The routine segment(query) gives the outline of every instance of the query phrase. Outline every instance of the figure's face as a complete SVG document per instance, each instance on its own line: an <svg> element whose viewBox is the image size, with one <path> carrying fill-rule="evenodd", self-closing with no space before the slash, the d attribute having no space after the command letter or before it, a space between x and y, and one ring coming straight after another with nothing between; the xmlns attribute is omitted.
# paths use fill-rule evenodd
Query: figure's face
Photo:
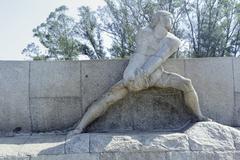
<svg viewBox="0 0 240 160"><path fill-rule="evenodd" d="M165 27L168 31L170 31L172 26L172 20L170 16L164 16L160 17L164 20L162 20Z"/></svg>
<svg viewBox="0 0 240 160"><path fill-rule="evenodd" d="M168 31L170 31L172 26L172 19L170 15L166 15L157 14L153 15L152 20L150 26L150 27L154 28L158 25L165 27Z"/></svg>
<svg viewBox="0 0 240 160"><path fill-rule="evenodd" d="M155 28L158 24L160 21L159 17L156 13L155 15L153 15L150 25L150 27Z"/></svg>

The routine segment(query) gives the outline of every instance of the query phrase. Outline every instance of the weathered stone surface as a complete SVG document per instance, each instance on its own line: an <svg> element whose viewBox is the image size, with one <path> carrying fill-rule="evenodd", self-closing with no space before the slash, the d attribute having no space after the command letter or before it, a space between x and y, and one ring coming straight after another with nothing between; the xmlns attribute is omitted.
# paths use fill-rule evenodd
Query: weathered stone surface
<svg viewBox="0 0 240 160"><path fill-rule="evenodd" d="M240 58L233 58L233 65L234 79L235 92L240 92Z"/></svg>
<svg viewBox="0 0 240 160"><path fill-rule="evenodd" d="M191 127L185 132L188 135L190 148L193 151L203 151L201 150L207 151L218 150L220 151L235 150L234 142L231 130L231 128L214 122L200 122L195 124ZM240 132L238 134L240 137Z"/></svg>
<svg viewBox="0 0 240 160"><path fill-rule="evenodd" d="M161 159L166 160L238 160L240 156L239 143L240 131L231 127L219 124L215 122L199 122L186 129L185 133L120 133L110 134L108 133L82 134L71 137L67 137L64 135L36 134L29 136L4 137L0 138L0 159L2 158L12 160L22 159L24 160L31 156L31 160L110 160L131 160L135 159L140 160L157 160Z"/></svg>
<svg viewBox="0 0 240 160"><path fill-rule="evenodd" d="M239 160L240 158L240 151L236 151L238 152L235 152L234 157L235 160Z"/></svg>
<svg viewBox="0 0 240 160"><path fill-rule="evenodd" d="M167 159L170 160L193 160L192 153L189 151L177 151L173 152L168 152L167 155Z"/></svg>
<svg viewBox="0 0 240 160"><path fill-rule="evenodd" d="M169 72L173 72L179 74L183 76L185 75L184 64L184 59L180 59L170 58L163 64L164 71L165 70Z"/></svg>
<svg viewBox="0 0 240 160"><path fill-rule="evenodd" d="M81 99L77 97L68 97L66 98L31 98L30 101L30 107L32 115L32 120L33 130L34 132L45 131L60 130L68 128L78 121L81 113Z"/></svg>
<svg viewBox="0 0 240 160"><path fill-rule="evenodd" d="M81 134L77 135L70 137L67 138L65 148L67 154L83 153L88 152L89 152L89 134Z"/></svg>
<svg viewBox="0 0 240 160"><path fill-rule="evenodd" d="M85 111L88 105L89 105L95 100L101 96L104 93L113 85L117 82L122 79L123 72L126 67L127 63L128 65L128 60L114 60L108 61L110 60L106 60L102 61L85 61L81 62L82 64L82 75L81 73L82 81L82 87L83 111Z"/></svg>
<svg viewBox="0 0 240 160"><path fill-rule="evenodd" d="M72 61L74 62L31 62L30 65L30 97L79 97L81 96L80 91L80 62L75 61L77 62Z"/></svg>
<svg viewBox="0 0 240 160"><path fill-rule="evenodd" d="M97 154L82 153L80 154L74 154L58 155L44 155L35 157L31 157L31 160L99 160L99 155Z"/></svg>
<svg viewBox="0 0 240 160"><path fill-rule="evenodd" d="M164 152L140 152L136 153L101 153L100 156L100 160L167 160L166 157L166 153Z"/></svg>
<svg viewBox="0 0 240 160"><path fill-rule="evenodd" d="M193 151L195 152L191 152L191 157L192 159L190 160L218 160L216 159L215 158L215 152L213 151Z"/></svg>
<svg viewBox="0 0 240 160"><path fill-rule="evenodd" d="M235 97L235 106L234 111L233 126L240 126L240 117L239 119L240 115L240 58L233 58L233 67L234 77Z"/></svg>
<svg viewBox="0 0 240 160"><path fill-rule="evenodd" d="M6 132L19 131L25 132L30 131L31 127L30 121L29 104L29 63L27 62L8 62L0 61L0 111L1 109L0 116L0 131Z"/></svg>
<svg viewBox="0 0 240 160"><path fill-rule="evenodd" d="M234 159L235 153L233 151L229 151L227 152L215 152L215 160L236 160Z"/></svg>
<svg viewBox="0 0 240 160"><path fill-rule="evenodd" d="M57 155L64 154L64 153L65 136L64 135L60 136L62 135L33 135L35 136L30 136L30 138L21 146L20 153L21 155L25 155L25 156L29 155L33 156L42 155Z"/></svg>
<svg viewBox="0 0 240 160"><path fill-rule="evenodd" d="M111 106L109 110L101 117L88 127L88 132L120 132L133 130L144 131L172 131L181 130L181 128L193 118L188 112L184 104L183 96L181 92L170 88L166 89L159 89L153 88L151 89L142 91L138 93L133 92L129 94L122 100Z"/></svg>
<svg viewBox="0 0 240 160"><path fill-rule="evenodd" d="M193 59L185 60L185 67L186 77L191 79L199 97L200 107L203 112L203 114L219 122L225 124L230 125L232 124L234 108L234 94L233 81L232 62L232 58L201 58L199 59Z"/></svg>
<svg viewBox="0 0 240 160"><path fill-rule="evenodd" d="M240 117L239 119L240 115L240 92L235 92L235 102L234 113L233 122L233 126L240 126ZM239 69L240 71L240 68Z"/></svg>
<svg viewBox="0 0 240 160"><path fill-rule="evenodd" d="M30 160L30 157L22 157L18 156L16 157L9 156L5 157L0 157L0 160Z"/></svg>
<svg viewBox="0 0 240 160"><path fill-rule="evenodd" d="M157 134L151 133L153 134L149 134L145 133L147 134L130 134L126 135L122 134L123 135L117 134L119 135L109 134L91 134L90 137L90 152L160 152L172 150L176 151L179 150L189 150L188 142L187 140L187 136L184 134L179 133L165 134Z"/></svg>
<svg viewBox="0 0 240 160"><path fill-rule="evenodd" d="M142 152L142 153L140 152L138 153L118 153L114 154L116 155L116 160L166 160L166 153L164 152L152 152L152 153L150 152L146 153Z"/></svg>
<svg viewBox="0 0 240 160"><path fill-rule="evenodd" d="M232 130L231 131L233 137L235 148L235 149L240 151L240 130L238 130L234 128L228 127Z"/></svg>

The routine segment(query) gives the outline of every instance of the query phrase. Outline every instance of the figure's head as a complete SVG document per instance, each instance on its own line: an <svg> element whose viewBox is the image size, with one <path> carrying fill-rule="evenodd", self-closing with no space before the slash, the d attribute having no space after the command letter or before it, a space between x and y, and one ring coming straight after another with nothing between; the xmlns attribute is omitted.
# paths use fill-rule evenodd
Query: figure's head
<svg viewBox="0 0 240 160"><path fill-rule="evenodd" d="M170 31L172 24L172 14L170 12L162 10L161 10L157 12L152 15L152 19L150 25L153 29L154 28L158 25L160 25L164 27L169 31Z"/></svg>

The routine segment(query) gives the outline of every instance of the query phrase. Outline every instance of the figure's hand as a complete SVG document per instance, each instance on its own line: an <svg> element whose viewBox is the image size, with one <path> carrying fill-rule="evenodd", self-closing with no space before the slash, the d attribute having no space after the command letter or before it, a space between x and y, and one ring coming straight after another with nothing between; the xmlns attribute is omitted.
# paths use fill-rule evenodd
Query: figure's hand
<svg viewBox="0 0 240 160"><path fill-rule="evenodd" d="M143 89L148 88L149 84L148 86L148 79L149 75L146 74L143 69L140 68L138 69L134 72L134 77L132 77L126 80L125 82L126 86L130 89L128 90L134 91L138 91Z"/></svg>

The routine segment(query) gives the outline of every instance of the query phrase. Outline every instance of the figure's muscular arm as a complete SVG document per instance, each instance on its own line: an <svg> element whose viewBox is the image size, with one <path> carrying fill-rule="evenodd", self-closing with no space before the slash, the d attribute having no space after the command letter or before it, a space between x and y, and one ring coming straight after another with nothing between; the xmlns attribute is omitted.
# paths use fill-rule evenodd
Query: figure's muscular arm
<svg viewBox="0 0 240 160"><path fill-rule="evenodd" d="M170 38L165 38L161 43L160 45L163 45L160 48L160 50L149 58L143 66L142 69L145 73L147 75L149 75L154 72L157 68L161 66L163 62L165 62L178 48L180 44L180 40L176 37L175 36Z"/></svg>

